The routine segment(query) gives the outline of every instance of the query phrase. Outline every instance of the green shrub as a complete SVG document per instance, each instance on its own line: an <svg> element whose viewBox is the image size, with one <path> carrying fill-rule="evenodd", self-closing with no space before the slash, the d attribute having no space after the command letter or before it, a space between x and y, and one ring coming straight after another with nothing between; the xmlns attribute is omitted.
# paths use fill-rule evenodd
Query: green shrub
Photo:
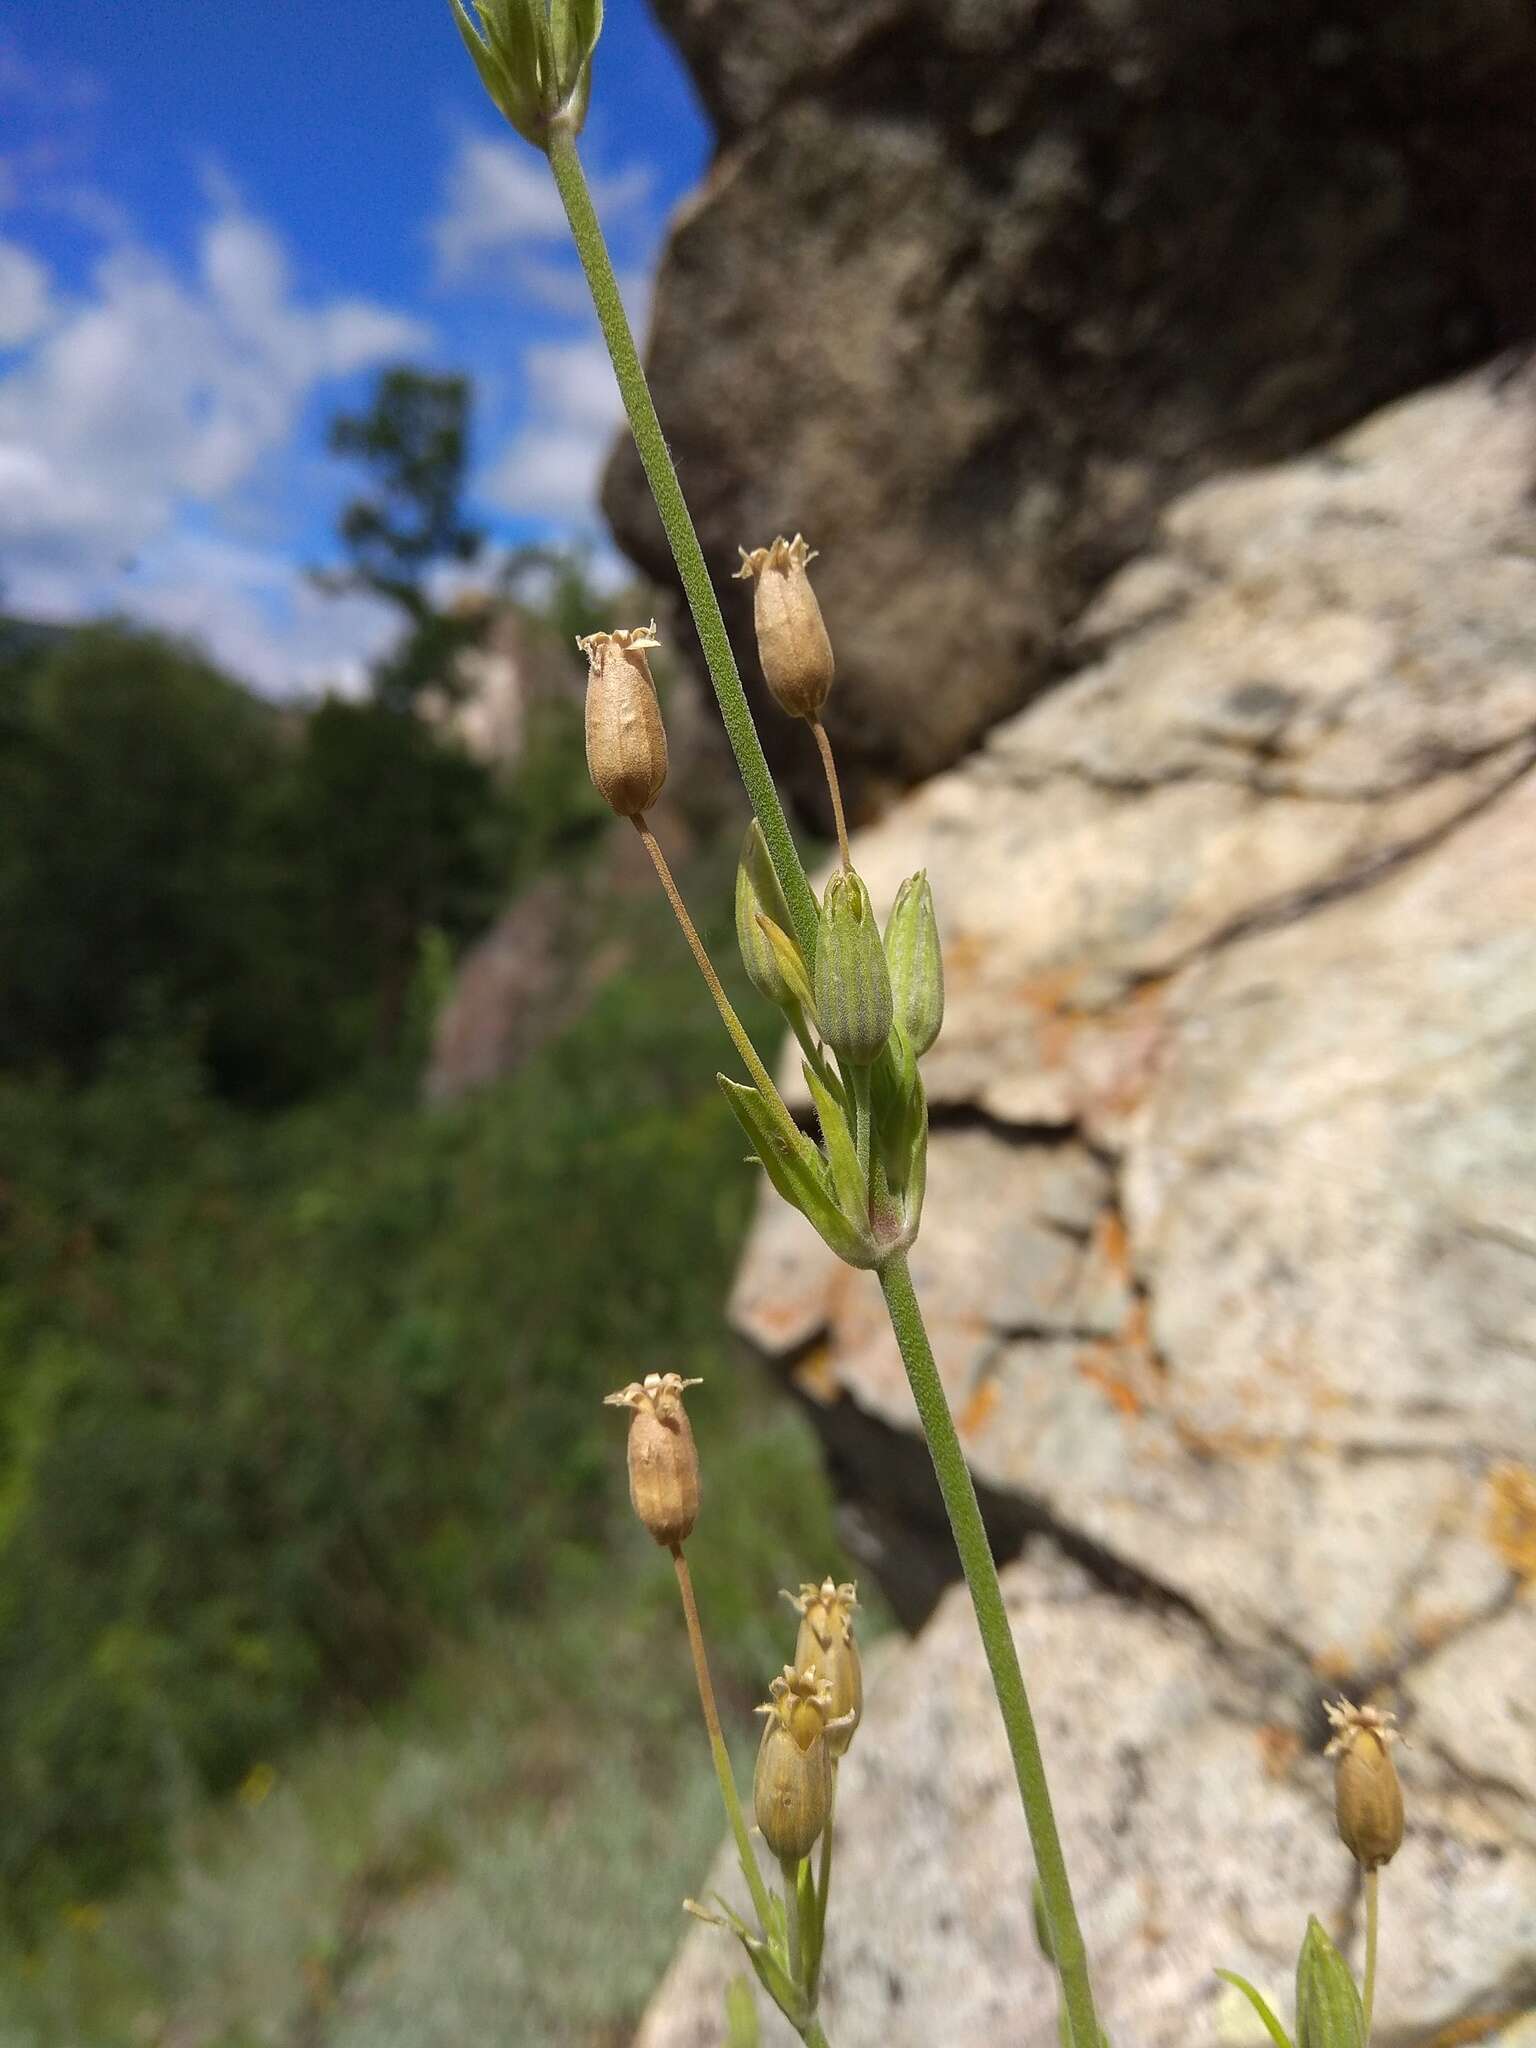
<svg viewBox="0 0 1536 2048"><path fill-rule="evenodd" d="M717 1027L692 999L691 966L658 908L624 906L636 965L607 986L581 1021L503 1088L432 1113L379 1084L263 1121L214 1099L189 1054L163 1041L120 1054L84 1089L0 1081L8 1192L0 1239L0 1739L11 1789L0 1810L0 1877L15 1912L109 1885L155 1847L188 1789L226 1787L318 1713L376 1700L395 1690L432 1644L485 1610L534 1612L567 1570L592 1568L610 1537L623 1466L598 1397L653 1365L706 1372L729 1414L720 1305L752 1185L710 1080Z"/></svg>

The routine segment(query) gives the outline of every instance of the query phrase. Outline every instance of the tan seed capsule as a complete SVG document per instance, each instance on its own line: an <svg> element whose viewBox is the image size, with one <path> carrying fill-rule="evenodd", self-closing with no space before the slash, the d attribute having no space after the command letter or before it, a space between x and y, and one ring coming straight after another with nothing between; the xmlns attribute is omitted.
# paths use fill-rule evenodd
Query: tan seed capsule
<svg viewBox="0 0 1536 2048"><path fill-rule="evenodd" d="M1372 1706L1358 1707L1343 1699L1336 1703L1325 1702L1325 1711L1335 1732L1324 1753L1336 1757L1335 1792L1336 1822L1340 1837L1362 1868L1369 1872L1390 1861L1403 1842L1404 1808L1400 1784L1389 1746L1399 1738L1394 1725L1395 1715Z"/></svg>
<svg viewBox="0 0 1536 2048"><path fill-rule="evenodd" d="M797 1671L788 1665L770 1686L770 1699L756 1710L768 1718L754 1772L754 1809L757 1823L772 1853L782 1861L797 1862L809 1854L826 1823L832 1805L832 1760L826 1736L832 1721L829 1685L812 1669Z"/></svg>
<svg viewBox="0 0 1536 2048"><path fill-rule="evenodd" d="M654 620L649 626L598 633L578 639L577 645L589 658L589 672L585 709L586 752L591 779L606 802L621 817L636 817L649 809L660 793L668 772L667 743L654 684L645 652L658 646Z"/></svg>
<svg viewBox="0 0 1536 2048"><path fill-rule="evenodd" d="M861 1719L863 1700L861 1663L851 1621L858 1604L854 1583L837 1584L828 1577L819 1585L802 1583L798 1594L783 1594L802 1616L795 1649L795 1668L802 1670L812 1666L829 1687L831 1716L826 1742L835 1759L845 1752Z"/></svg>
<svg viewBox="0 0 1536 2048"><path fill-rule="evenodd" d="M696 1446L682 1400L685 1390L702 1382L672 1373L649 1376L605 1397L605 1405L625 1406L632 1410L627 1452L630 1497L638 1518L657 1542L668 1547L679 1545L692 1533L700 1509L700 1477Z"/></svg>
<svg viewBox="0 0 1536 2048"><path fill-rule="evenodd" d="M754 582L754 619L761 667L771 692L787 714L809 720L818 719L834 677L833 653L819 605L808 579L807 565L816 556L798 533L791 542L778 536L768 548L741 550L742 565L735 575Z"/></svg>

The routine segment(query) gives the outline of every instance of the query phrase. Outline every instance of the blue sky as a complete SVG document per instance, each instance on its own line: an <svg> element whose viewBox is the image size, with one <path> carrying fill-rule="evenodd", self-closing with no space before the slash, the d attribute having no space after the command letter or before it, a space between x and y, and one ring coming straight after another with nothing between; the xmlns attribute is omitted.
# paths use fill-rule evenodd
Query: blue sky
<svg viewBox="0 0 1536 2048"><path fill-rule="evenodd" d="M328 416L362 399L381 364L399 359L470 372L478 390L472 509L501 541L601 536L593 506L596 473L619 409L546 167L495 115L458 40L445 0L372 0L367 6L301 7L292 0L95 0L83 8L21 0L0 26L0 604L58 619L119 610L196 636L239 672L274 693L354 681L388 633L388 616L361 599L323 599L304 572L327 557L336 506L358 480L323 450ZM643 326L648 283L668 213L701 177L711 140L689 82L642 0L609 0L583 149L633 317Z"/></svg>

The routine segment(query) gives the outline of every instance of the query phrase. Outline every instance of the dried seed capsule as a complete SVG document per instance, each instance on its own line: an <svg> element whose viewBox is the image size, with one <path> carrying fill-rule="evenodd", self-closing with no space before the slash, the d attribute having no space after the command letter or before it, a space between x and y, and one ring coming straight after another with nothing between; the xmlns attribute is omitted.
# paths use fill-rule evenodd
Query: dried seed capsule
<svg viewBox="0 0 1536 2048"><path fill-rule="evenodd" d="M1389 1862L1400 1846L1405 1832L1402 1791L1388 1746L1400 1738L1393 1724L1397 1716L1372 1706L1358 1707L1341 1698L1337 1703L1325 1702L1325 1711L1335 1732L1323 1753L1337 1758L1335 1777L1336 1822L1339 1835L1362 1868L1369 1871Z"/></svg>
<svg viewBox="0 0 1536 2048"><path fill-rule="evenodd" d="M827 884L817 942L814 990L817 1021L825 1042L838 1054L861 1066L873 1063L887 1044L893 1017L892 990L886 958L865 885L852 869L836 871Z"/></svg>
<svg viewBox="0 0 1536 2048"><path fill-rule="evenodd" d="M1298 1960L1296 1984L1296 2048L1366 2048L1366 2032L1361 1998L1347 1963L1314 1915L1310 1918Z"/></svg>
<svg viewBox="0 0 1536 2048"><path fill-rule="evenodd" d="M606 802L621 817L636 817L651 808L665 783L668 767L667 743L654 684L645 652L658 646L654 621L647 627L601 632L577 640L577 645L590 659L585 709L586 752L591 779Z"/></svg>
<svg viewBox="0 0 1536 2048"><path fill-rule="evenodd" d="M770 1699L756 1710L768 1718L754 1771L754 1807L757 1823L772 1853L782 1861L798 1861L808 1854L826 1823L832 1804L832 1760L826 1737L831 1717L830 1687L813 1668L799 1671L788 1665L770 1686Z"/></svg>
<svg viewBox="0 0 1536 2048"><path fill-rule="evenodd" d="M776 700L789 715L810 720L818 719L834 677L833 654L821 611L807 574L807 565L816 556L798 533L791 542L779 535L767 549L739 550L743 563L735 576L754 582L754 620L762 672Z"/></svg>
<svg viewBox="0 0 1536 2048"><path fill-rule="evenodd" d="M658 1543L670 1547L681 1544L693 1531L700 1508L700 1479L696 1446L682 1400L685 1390L702 1382L673 1373L650 1375L605 1398L605 1405L626 1406L632 1411L627 1450L630 1496L637 1516Z"/></svg>
<svg viewBox="0 0 1536 2048"><path fill-rule="evenodd" d="M783 1594L802 1616L795 1649L795 1667L800 1671L812 1667L830 1686L830 1708L833 1719L826 1737L834 1759L845 1753L861 1718L863 1700L861 1663L851 1620L858 1604L855 1584L848 1582L837 1584L828 1577L819 1585L802 1583L798 1595Z"/></svg>
<svg viewBox="0 0 1536 2048"><path fill-rule="evenodd" d="M931 888L924 871L901 883L885 931L885 947L893 996L894 1014L917 1057L927 1052L938 1037L944 1014L943 968Z"/></svg>

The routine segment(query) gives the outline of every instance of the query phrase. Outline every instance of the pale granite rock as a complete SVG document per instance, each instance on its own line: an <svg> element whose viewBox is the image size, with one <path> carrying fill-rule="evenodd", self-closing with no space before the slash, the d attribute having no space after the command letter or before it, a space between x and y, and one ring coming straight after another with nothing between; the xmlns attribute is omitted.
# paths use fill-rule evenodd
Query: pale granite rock
<svg viewBox="0 0 1536 2048"><path fill-rule="evenodd" d="M1020 1611L1117 2048L1240 2039L1245 2016L1208 1975L1214 1962L1247 1970L1283 1994L1306 1909L1353 1927L1355 1886L1326 1816L1319 1695L1338 1684L1404 1710L1411 1837L1389 1874L1377 2040L1389 2048L1536 2003L1536 658L1536 371L1507 362L1382 413L1307 461L1205 485L1171 508L1157 549L1110 584L1078 629L1082 672L859 838L855 856L879 904L918 866L932 877L950 968L945 1032L925 1065L935 1114L928 1209L912 1262L940 1365L999 1546L1042 1532L1088 1570L1083 1587L1031 1594ZM1007 1928L1019 1897L974 1638L953 1595L874 1698L850 1773L834 2036L840 2048L1047 2038L1049 2000ZM765 1199L734 1296L737 1325L815 1405L856 1538L910 1620L931 1598L947 1554L900 1363L872 1279L841 1269L799 1219ZM656 2008L649 2048L706 2040L697 1944ZM1121 1833L1109 1802L1136 1752L1139 1789ZM1013 1584L1036 1586L1041 1544ZM876 1951L902 1987L885 1997Z"/></svg>
<svg viewBox="0 0 1536 2048"><path fill-rule="evenodd" d="M1217 1965L1248 1975L1289 2020L1295 1955L1310 1910L1359 1958L1358 1883L1332 1828L1329 1769L1296 1735L1297 1693L1252 1701L1220 1652L1193 1621L1111 1598L1045 1552L1004 1574L1010 1612L1033 1687L1105 2024L1118 2048L1257 2048L1266 2039L1245 2002L1212 1974ZM824 2019L837 2048L923 2048L923 2044L1045 2043L1054 2039L1055 1985L1032 1940L1024 1837L1007 1756L964 1591L952 1589L917 1642L883 1663L869 1690L866 1721L840 1774L834 1917L826 1967ZM1419 2039L1462 2015L1469 1983L1508 2006L1518 1995L1536 1943L1536 1853L1457 1811L1453 1777L1412 1753L1404 1764L1416 1831L1385 1877L1384 1966L1376 2038L1386 2044ZM739 1948L724 1932L700 1928L688 1936L642 2030L636 2048L719 2048L725 1985L744 1968ZM762 2028L766 2048L787 2048L795 2036L768 2010ZM716 1879L729 1895L742 1888L725 1858Z"/></svg>

